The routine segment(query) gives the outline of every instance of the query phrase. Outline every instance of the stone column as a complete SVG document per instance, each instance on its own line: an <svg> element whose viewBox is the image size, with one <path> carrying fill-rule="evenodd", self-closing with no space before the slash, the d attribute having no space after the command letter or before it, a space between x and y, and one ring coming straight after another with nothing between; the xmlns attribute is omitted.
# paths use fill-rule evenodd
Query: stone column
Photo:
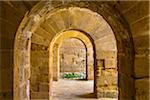
<svg viewBox="0 0 150 100"><path fill-rule="evenodd" d="M87 66L87 80L94 80L94 60L93 51L94 53L92 46L91 45L87 47L87 57L86 55L87 62L86 60Z"/></svg>
<svg viewBox="0 0 150 100"><path fill-rule="evenodd" d="M29 78L30 80L30 56L31 42L31 38L32 34L38 25L38 24L40 17L39 15L35 15L28 17L25 14L25 17L21 23L21 24L17 32L15 40L14 53L14 85L13 89L14 87L13 93L14 91L14 100L30 100L30 93L29 89L30 83Z"/></svg>
<svg viewBox="0 0 150 100"><path fill-rule="evenodd" d="M16 71L13 73L18 73L18 76L14 77L16 76L13 77L16 78L18 77L18 79L15 79L15 82L19 82L14 84L19 85L15 87L19 94L14 96L18 96L14 98L17 98L15 99L25 100L29 100L30 98L29 93L30 93L29 89L29 85L30 71L30 51L31 39L32 33L29 31L24 31L23 34L21 34L16 42L17 42L15 50L15 53L16 51L15 56L17 58L15 58L17 61L16 66L18 66L17 69L13 70ZM19 87L18 89L16 88Z"/></svg>
<svg viewBox="0 0 150 100"><path fill-rule="evenodd" d="M52 53L53 51L53 56L52 54L53 58L53 63L52 61L53 65L52 63L53 67L53 80L56 81L58 80L60 71L59 68L59 55L58 48L58 44L54 44L53 49Z"/></svg>
<svg viewBox="0 0 150 100"><path fill-rule="evenodd" d="M106 61L105 59L98 59L97 62L97 66L96 81L96 92L97 98L117 98L118 94L117 92L118 92L117 88L118 89L117 83L118 75L117 70L112 69L110 68L106 68L106 63L105 65Z"/></svg>

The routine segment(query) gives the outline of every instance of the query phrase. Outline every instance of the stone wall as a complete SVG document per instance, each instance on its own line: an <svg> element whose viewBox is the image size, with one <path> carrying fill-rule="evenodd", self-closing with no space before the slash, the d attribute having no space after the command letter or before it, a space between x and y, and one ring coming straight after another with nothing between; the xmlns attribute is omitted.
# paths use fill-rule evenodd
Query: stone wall
<svg viewBox="0 0 150 100"><path fill-rule="evenodd" d="M115 38L116 37L112 35L114 34L107 36L103 37L96 41L96 45L97 49L96 47L97 60L96 58L97 64L97 70L96 79L97 83L96 88L97 88L96 90L98 94L97 93L97 97L103 97L118 98L118 72L117 68L118 70L117 61L117 46ZM111 42L109 41L110 39L111 41ZM105 34L107 34L106 32ZM100 44L101 43L103 44Z"/></svg>
<svg viewBox="0 0 150 100"><path fill-rule="evenodd" d="M134 63L134 69L132 69L131 70L130 74L128 74L130 70L129 70L128 66L131 67L128 62L133 63L128 60L129 58L125 56L127 55L119 53L119 58L117 59L123 59L121 60L125 62L119 62L119 66L123 66L121 69L121 75L120 80L126 80L127 78L127 81L121 81L120 86L122 90L120 95L123 97L127 97L134 96L138 100L148 100L149 96L149 62L149 7L149 2L147 1L114 1L110 2L104 2L106 4L107 4L112 7L112 9L121 14L121 16L127 23L126 29L130 29L131 33L132 34L130 34L133 40L135 54ZM25 13L33 7L36 2L26 1L28 2L21 1L17 2L9 1L2 1L0 2L1 12L0 17L1 31L0 35L1 45L0 51L1 55L0 70L0 83L0 93L1 91L0 99L4 100L7 99L12 100L13 90L13 54L15 34L21 21L24 16ZM93 19L93 18L82 15L81 17L77 17L80 16L80 12L76 12L74 18L71 20L74 21L74 25L72 25L76 28L81 28L79 29L85 28L85 30L92 33L93 30L90 30L95 26L93 25L98 26L98 24L87 24L91 21L95 23L94 21L89 19L89 18ZM59 23L61 25L60 27L53 27L54 30L48 27L46 29L50 31L44 33L54 33L59 31L54 28L67 27L70 25L68 20L69 18L70 17L66 15L69 13L64 11L64 15L62 14L56 17L56 20L59 16L63 16L62 19L66 20L67 20L65 24L64 26ZM100 11L103 10L104 5L99 5L103 3L103 2L101 2L96 6L93 5L98 4L98 2L94 3L92 3L93 9L94 11L98 11L104 13L105 11ZM106 19L112 20L111 21L111 22L112 27L113 25L116 20L114 21L109 14L109 10L106 10L108 11ZM123 46L127 47L129 45L119 45L123 42L126 44L127 41L122 41L120 42L118 38L117 44L118 42L119 48ZM129 87L133 84L129 84L127 83L132 83L135 79L135 96L134 93L134 89ZM113 13L114 17L119 20L120 15L119 17L117 14ZM118 35L123 36L125 34L120 31L118 31ZM88 23L87 23L83 25L81 22L87 22L88 19ZM99 32L105 33L104 29ZM54 26L56 26L58 23L53 23ZM121 25L114 27L112 28L114 29L120 26ZM76 17L79 21L80 22L75 21ZM45 41L41 44L49 43ZM129 37L125 35L124 38L128 38ZM130 75L126 77L122 75ZM127 92L129 96L125 96ZM46 27L50 24L45 24ZM41 42L37 39L36 37L37 42ZM100 34L95 37L101 36ZM82 6L85 3L81 3ZM124 51L122 49L118 51ZM133 70L135 74L133 76ZM126 31L128 30L122 30L124 31L122 32ZM47 34L46 38L49 36ZM50 21L48 23L52 21L50 19ZM77 24L80 23L80 25ZM93 32L96 33L96 31ZM126 53L127 54L131 52ZM101 8L96 8L99 7ZM37 10L36 8L35 11ZM102 29L104 28L99 28ZM101 66L101 61L100 64Z"/></svg>
<svg viewBox="0 0 150 100"><path fill-rule="evenodd" d="M126 2L126 4L123 3L125 2L121 2L115 6L120 10L120 11L129 24L132 34L134 45L135 55L134 64L134 68L135 90L135 99L138 100L148 100L149 98L149 40L150 42L149 38L150 34L149 33L149 1L139 1L133 2Z"/></svg>
<svg viewBox="0 0 150 100"><path fill-rule="evenodd" d="M98 58L100 59L97 59L97 67L98 65L96 78L97 80L97 86L96 84L98 94L96 95L99 97L103 97L118 98L118 72L117 68L118 70L117 65L117 52L115 51L100 51L102 52L98 53L102 55Z"/></svg>
<svg viewBox="0 0 150 100"><path fill-rule="evenodd" d="M86 49L84 45L80 40L71 38L72 39L68 39L63 42L61 46L59 51L60 53L60 72L85 72L86 74Z"/></svg>
<svg viewBox="0 0 150 100"><path fill-rule="evenodd" d="M30 3L26 2L26 6L21 0L21 2L7 1L0 1L0 99L3 100L12 100L13 98L13 79L14 67L13 57L14 49L14 43L16 32L22 19L27 11L37 2L33 2L29 4ZM26 7L28 6L29 8Z"/></svg>
<svg viewBox="0 0 150 100"><path fill-rule="evenodd" d="M32 43L31 48L31 73L30 84L30 88L31 96L30 94L31 99L49 99L49 84L50 86L49 81L50 81L49 78L49 50L48 52L47 47L39 44L36 44Z"/></svg>

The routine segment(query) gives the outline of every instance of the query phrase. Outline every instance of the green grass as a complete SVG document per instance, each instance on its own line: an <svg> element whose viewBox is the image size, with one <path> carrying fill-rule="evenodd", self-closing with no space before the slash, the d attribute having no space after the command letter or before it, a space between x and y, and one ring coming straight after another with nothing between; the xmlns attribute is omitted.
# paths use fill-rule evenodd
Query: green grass
<svg viewBox="0 0 150 100"><path fill-rule="evenodd" d="M67 73L63 74L62 78L73 79L84 79L84 76L80 74L72 73Z"/></svg>

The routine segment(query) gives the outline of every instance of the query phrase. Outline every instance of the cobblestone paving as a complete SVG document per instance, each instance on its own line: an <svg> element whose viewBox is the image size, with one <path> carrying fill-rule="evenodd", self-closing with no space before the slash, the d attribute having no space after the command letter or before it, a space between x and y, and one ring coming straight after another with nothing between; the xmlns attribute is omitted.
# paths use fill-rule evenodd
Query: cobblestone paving
<svg viewBox="0 0 150 100"><path fill-rule="evenodd" d="M60 80L56 82L56 81L53 82L52 91L53 89L52 93L53 97L52 95L52 100L118 100L116 99L105 98L97 99L95 98L93 92L93 81L77 80L72 80L62 79L58 79Z"/></svg>

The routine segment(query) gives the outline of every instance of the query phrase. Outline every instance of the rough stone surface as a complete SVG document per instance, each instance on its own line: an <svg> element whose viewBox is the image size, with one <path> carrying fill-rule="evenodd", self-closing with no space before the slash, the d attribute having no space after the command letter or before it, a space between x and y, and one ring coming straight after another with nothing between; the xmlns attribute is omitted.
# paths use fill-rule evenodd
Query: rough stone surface
<svg viewBox="0 0 150 100"><path fill-rule="evenodd" d="M60 80L56 82L53 82L52 89L53 87L52 95L52 99L55 100L61 100L59 99L64 100L117 100L117 98L101 98L97 99L93 93L93 81L76 80L75 80Z"/></svg>
<svg viewBox="0 0 150 100"><path fill-rule="evenodd" d="M49 76L49 57L48 59L49 52L47 51L47 47L43 46L44 45L36 44L32 43L31 48L31 76L30 80L31 80L30 84L31 98L32 99L36 99L34 98L38 99L42 98L43 99L47 98L48 100L49 96L49 94L48 96L50 90L49 89L49 81L50 83ZM39 96L36 96L37 95ZM42 96L43 95L45 96Z"/></svg>
<svg viewBox="0 0 150 100"><path fill-rule="evenodd" d="M68 39L63 42L61 46L59 51L60 53L60 69L61 73L66 72L85 72L86 74L86 49L84 45L80 40L72 38L73 39Z"/></svg>
<svg viewBox="0 0 150 100"><path fill-rule="evenodd" d="M135 82L136 94L136 100L143 100L141 99L145 100L148 100L149 98L149 93L150 95L149 90L149 78L145 78L141 79L137 79Z"/></svg>
<svg viewBox="0 0 150 100"><path fill-rule="evenodd" d="M30 50L24 51L24 49L29 49L31 40L24 37L17 38L21 35L24 29L30 30L35 29L35 24L33 24L33 21L30 15L34 16L39 13L40 17L50 13L51 17L48 21L44 21L38 28L43 28L44 30L38 29L34 35L31 43L38 43L41 45L49 46L49 43L46 38L50 37L50 41L54 35L58 32L62 31L65 29L72 28L82 30L89 34L95 41L97 45L96 50L97 58L101 55L99 50L102 49L112 48L111 43L115 44L110 38L108 34L114 32L117 41L116 41L118 52L118 60L117 64L119 76L119 99L125 99L129 100L135 98L138 100L148 99L148 92L141 92L143 91L147 91L146 87L147 88L149 81L145 81L146 78L149 77L149 62L149 37L149 1L112 1L108 2L104 1L88 1L76 2L66 1L62 2L58 1L53 1L53 3L49 3L48 5L44 2L39 3L38 5L34 6L39 1L18 1L20 2L12 1L0 1L0 12L1 10L0 19L1 30L0 35L0 51L1 55L0 70L0 79L3 81L0 81L0 95L1 95L0 99L5 100L10 100L16 98L15 100L28 99L28 91L30 72L30 66L29 62L30 56ZM58 11L54 8L52 11L48 11L48 10L48 6L50 10L54 7L60 8L64 8L67 6L77 6L81 8L86 8L98 13L104 17L98 17L95 13L91 15L89 10L85 10L89 13L88 14L82 13L83 9L74 9L65 10L52 14L53 12ZM105 63L107 66L111 64L112 60L108 63ZM106 19L109 25L102 18ZM19 44L14 46L14 42ZM105 48L104 44L105 45L110 45ZM142 70L140 66L144 66ZM27 15L24 14L28 11ZM30 12L31 8L34 8ZM23 27L27 25L27 28ZM100 28L95 26L101 26ZM109 38L103 38L108 36ZM135 52L135 58L133 57ZM12 79L14 75L15 79ZM80 20L75 20L77 18ZM22 18L24 20L21 22ZM112 27L107 27L110 25ZM44 7L45 4L47 7ZM98 20L100 20L100 24ZM19 26L19 30L17 30ZM131 33L129 32L131 29ZM49 33L49 35L45 34ZM103 45L101 49L100 47ZM132 52L132 50L136 50ZM42 18L45 19L45 17ZM135 62L135 64L132 63ZM136 93L133 92L136 91Z"/></svg>
<svg viewBox="0 0 150 100"><path fill-rule="evenodd" d="M80 40L82 40L82 41L84 44L87 50L88 57L87 58L87 79L93 79L94 77L93 73L94 71L93 72L94 68L94 53L93 55L94 50L90 48L92 47L93 47L93 46L90 40L86 35L81 32L73 30L69 30L71 31L68 31L61 33L56 37L55 37L53 42L52 40L52 44L50 46L50 55L51 53L50 59L52 63L51 64L52 68L53 66L53 70L55 73L53 75L54 80L58 80L59 75L60 71L59 73L60 66L59 51L59 47L65 39L72 38L76 38ZM91 72L92 70L92 74ZM70 59L69 60L70 62Z"/></svg>

